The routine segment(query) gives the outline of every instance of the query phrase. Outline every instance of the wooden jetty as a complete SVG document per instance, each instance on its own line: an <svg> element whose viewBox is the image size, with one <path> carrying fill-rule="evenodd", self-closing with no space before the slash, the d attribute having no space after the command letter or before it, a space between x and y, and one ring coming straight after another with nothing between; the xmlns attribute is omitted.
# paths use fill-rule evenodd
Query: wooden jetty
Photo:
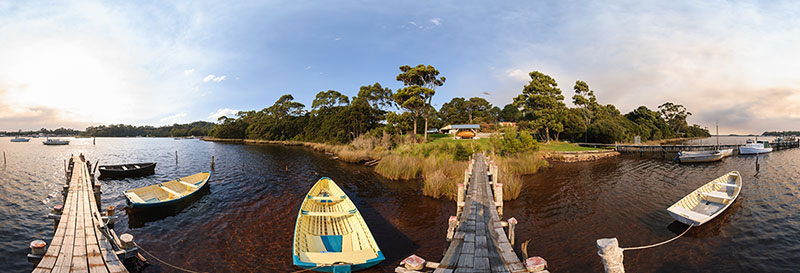
<svg viewBox="0 0 800 273"><path fill-rule="evenodd" d="M494 188L499 189L499 193L493 194L492 186L489 182L488 167L483 154L476 154L472 164L471 173L464 186L459 186L458 214L454 220L451 216L451 230L452 238L443 258L434 272L439 273L462 272L528 272L513 250L512 244L506 236L498 214L498 209L502 214L502 185L494 182ZM497 182L497 173L496 168L492 168L494 175L493 179ZM509 234L513 234L513 227L509 227ZM462 188L466 189L466 194L463 194Z"/></svg>
<svg viewBox="0 0 800 273"><path fill-rule="evenodd" d="M713 150L718 147L715 145L646 145L624 144L611 144L589 143L578 143L579 146L602 148L612 148L621 153L676 153L682 151ZM781 150L793 148L800 148L800 141L782 141L778 142L770 142L770 146L775 150ZM727 144L725 145L719 145L719 149L733 149L734 153L738 154L738 147L745 144Z"/></svg>
<svg viewBox="0 0 800 273"><path fill-rule="evenodd" d="M44 252L44 243L40 241L32 243L32 252L28 258L33 262L38 261L33 273L58 272L106 272L111 273L128 271L122 263L122 259L134 257L137 255L132 236L127 234L117 237L113 230L108 227L108 213L101 213L99 209L99 193L100 185L95 183L94 175L90 172L91 164L81 155L71 157L66 177L67 183L64 187L64 202L62 207L57 206L51 216L56 222L55 233L48 249Z"/></svg>

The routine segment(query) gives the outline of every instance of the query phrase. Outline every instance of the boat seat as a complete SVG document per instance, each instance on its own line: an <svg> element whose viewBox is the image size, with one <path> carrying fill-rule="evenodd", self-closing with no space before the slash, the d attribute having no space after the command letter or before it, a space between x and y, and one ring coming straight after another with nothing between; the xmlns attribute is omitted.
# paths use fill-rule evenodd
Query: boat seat
<svg viewBox="0 0 800 273"><path fill-rule="evenodd" d="M701 193L701 195L706 197L706 200L719 203L725 203L725 201L729 201L732 199L727 193L719 191L712 191L714 192L705 193Z"/></svg>
<svg viewBox="0 0 800 273"><path fill-rule="evenodd" d="M183 195L168 188L160 184L159 183L159 187L170 194L169 198L172 199L177 199L182 197Z"/></svg>
<svg viewBox="0 0 800 273"><path fill-rule="evenodd" d="M719 182L714 184L719 185L727 187L737 188L739 187L738 185L725 183L723 183Z"/></svg>
<svg viewBox="0 0 800 273"><path fill-rule="evenodd" d="M123 165L123 166L120 167L124 170L128 170L128 168L127 167Z"/></svg>
<svg viewBox="0 0 800 273"><path fill-rule="evenodd" d="M366 263L367 260L378 257L374 250L370 249L362 250L347 252L299 252L300 260L306 262L318 264L331 264L339 262L357 264Z"/></svg>
<svg viewBox="0 0 800 273"><path fill-rule="evenodd" d="M346 211L328 212L321 212L309 211L301 210L301 214L303 215L310 216L320 216L339 217L346 216L355 214L355 209L353 210Z"/></svg>
<svg viewBox="0 0 800 273"><path fill-rule="evenodd" d="M306 197L310 200L314 200L319 202L322 203L331 203L341 201L347 198L346 197L345 195L339 197L329 196L310 196Z"/></svg>
<svg viewBox="0 0 800 273"><path fill-rule="evenodd" d="M133 192L128 192L124 194L129 197L134 203L145 203L145 200L144 200L135 193Z"/></svg>
<svg viewBox="0 0 800 273"><path fill-rule="evenodd" d="M686 209L682 207L676 207L678 206L669 209L673 211L673 212L680 215L685 217L690 220L697 222L702 222L707 218L710 216L690 210Z"/></svg>
<svg viewBox="0 0 800 273"><path fill-rule="evenodd" d="M185 182L179 179L177 179L177 183L178 181L179 183L187 186L187 187L196 188L194 189L199 188L199 186Z"/></svg>
<svg viewBox="0 0 800 273"><path fill-rule="evenodd" d="M137 169L141 167L138 165L133 165L135 169L136 167Z"/></svg>

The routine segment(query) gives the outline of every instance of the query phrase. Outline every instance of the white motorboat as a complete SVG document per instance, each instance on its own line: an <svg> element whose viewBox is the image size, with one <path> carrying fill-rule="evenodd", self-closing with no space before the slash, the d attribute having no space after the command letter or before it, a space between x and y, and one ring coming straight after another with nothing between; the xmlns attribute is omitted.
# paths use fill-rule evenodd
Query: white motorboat
<svg viewBox="0 0 800 273"><path fill-rule="evenodd" d="M746 144L738 147L740 156L741 155L758 154L767 153L771 152L773 149L770 145L768 141L755 141L748 139Z"/></svg>
<svg viewBox="0 0 800 273"><path fill-rule="evenodd" d="M46 141L43 141L44 146L45 145L68 145L69 143L69 141L68 140L52 139L47 138Z"/></svg>

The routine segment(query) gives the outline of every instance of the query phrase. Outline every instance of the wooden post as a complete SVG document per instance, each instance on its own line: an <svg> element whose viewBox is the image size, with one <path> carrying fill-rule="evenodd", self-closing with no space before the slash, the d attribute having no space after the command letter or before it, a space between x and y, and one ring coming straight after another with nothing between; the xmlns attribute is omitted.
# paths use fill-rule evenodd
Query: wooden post
<svg viewBox="0 0 800 273"><path fill-rule="evenodd" d="M175 158L176 166L178 163L178 153L179 152L175 151Z"/></svg>
<svg viewBox="0 0 800 273"><path fill-rule="evenodd" d="M465 186L463 183L459 183L461 184L458 184L457 193L457 215L455 216L460 216L462 211L465 204Z"/></svg>
<svg viewBox="0 0 800 273"><path fill-rule="evenodd" d="M3 153L4 165L6 165L6 155L5 150Z"/></svg>
<svg viewBox="0 0 800 273"><path fill-rule="evenodd" d="M448 221L448 228L446 238L448 242L450 242L454 236L457 226L458 220L457 216L450 216L449 220Z"/></svg>
<svg viewBox="0 0 800 273"><path fill-rule="evenodd" d="M93 145L97 144L96 143L96 137L93 137Z"/></svg>
<svg viewBox="0 0 800 273"><path fill-rule="evenodd" d="M213 171L215 168L215 164L214 157L212 154L211 161L211 170Z"/></svg>
<svg viewBox="0 0 800 273"><path fill-rule="evenodd" d="M503 213L503 193L502 184L500 183L495 183L494 186L494 190L495 204L496 208L497 206L498 216L502 217Z"/></svg>
<svg viewBox="0 0 800 273"><path fill-rule="evenodd" d="M121 235L120 234L119 239L121 244L120 247L125 250L130 249L134 247L133 235L129 234L130 233L126 233Z"/></svg>
<svg viewBox="0 0 800 273"><path fill-rule="evenodd" d="M604 267L606 273L624 273L623 256L623 250L619 247L617 238L604 238L602 239L598 239L596 242L598 249L598 255L601 257Z"/></svg>
<svg viewBox="0 0 800 273"><path fill-rule="evenodd" d="M511 218L507 220L508 226L508 237L509 241L512 246L513 247L515 239L515 227L518 222L514 217Z"/></svg>

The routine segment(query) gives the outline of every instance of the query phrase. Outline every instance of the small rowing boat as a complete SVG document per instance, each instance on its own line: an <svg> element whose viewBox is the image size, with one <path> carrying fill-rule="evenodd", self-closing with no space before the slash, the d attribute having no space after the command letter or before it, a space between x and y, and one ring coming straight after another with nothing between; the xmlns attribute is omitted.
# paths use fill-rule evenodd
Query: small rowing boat
<svg viewBox="0 0 800 273"><path fill-rule="evenodd" d="M111 178L134 177L146 176L149 175L154 174L154 170L157 164L153 162L148 163L136 163L132 164L112 165L104 165L98 166L100 173L100 179Z"/></svg>
<svg viewBox="0 0 800 273"><path fill-rule="evenodd" d="M45 145L68 145L70 141L66 140L55 139L51 139L47 138L46 141L43 141L44 146Z"/></svg>
<svg viewBox="0 0 800 273"><path fill-rule="evenodd" d="M675 159L681 163L689 163L708 162L712 162L720 160L723 158L731 155L733 150L731 149L727 149L723 150L697 151L683 151L679 152Z"/></svg>
<svg viewBox="0 0 800 273"><path fill-rule="evenodd" d="M149 208L162 206L172 204L188 198L197 192L205 186L212 173L213 172L207 171L170 181L158 184L135 189L128 190L124 192L128 206L132 208Z"/></svg>
<svg viewBox="0 0 800 273"><path fill-rule="evenodd" d="M349 272L364 269L375 265L385 259L367 225L354 203L346 195L331 179L324 177L317 181L304 199L297 217L293 242L293 264L303 268L323 272Z"/></svg>
<svg viewBox="0 0 800 273"><path fill-rule="evenodd" d="M742 188L742 178L738 171L732 171L703 185L674 204L667 209L670 215L677 220L685 224L693 226L699 226L709 221L717 216L727 209L737 198Z"/></svg>

